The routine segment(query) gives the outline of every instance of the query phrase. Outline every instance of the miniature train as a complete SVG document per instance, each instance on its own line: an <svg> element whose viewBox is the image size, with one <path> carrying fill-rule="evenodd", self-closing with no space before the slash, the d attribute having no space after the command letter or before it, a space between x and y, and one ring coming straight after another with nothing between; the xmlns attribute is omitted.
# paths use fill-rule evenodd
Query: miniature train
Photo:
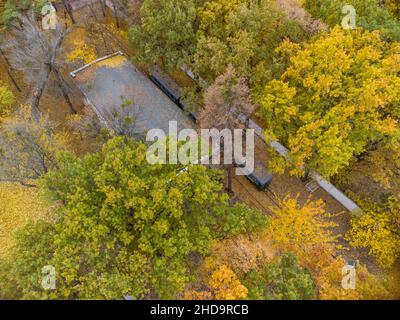
<svg viewBox="0 0 400 320"><path fill-rule="evenodd" d="M189 117L195 122L197 121L197 112L190 110L186 107L182 97L182 92L178 85L167 75L157 66L153 66L148 70L150 71L149 78L176 104L179 108L188 113Z"/></svg>

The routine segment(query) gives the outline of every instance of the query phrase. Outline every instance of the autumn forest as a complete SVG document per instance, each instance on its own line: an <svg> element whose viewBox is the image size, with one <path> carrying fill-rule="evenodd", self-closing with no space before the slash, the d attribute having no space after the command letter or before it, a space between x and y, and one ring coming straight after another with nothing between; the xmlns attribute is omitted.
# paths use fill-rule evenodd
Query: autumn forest
<svg viewBox="0 0 400 320"><path fill-rule="evenodd" d="M0 299L25 300L47 299L176 300L400 300L400 1L391 0L0 0ZM247 172L235 157L230 163L226 135L217 150L221 164L171 162L172 135L165 135L169 163L148 161L150 129L167 129L173 120L179 128L198 133L209 128L228 132L240 129L246 139L243 150L252 150L255 171Z"/></svg>

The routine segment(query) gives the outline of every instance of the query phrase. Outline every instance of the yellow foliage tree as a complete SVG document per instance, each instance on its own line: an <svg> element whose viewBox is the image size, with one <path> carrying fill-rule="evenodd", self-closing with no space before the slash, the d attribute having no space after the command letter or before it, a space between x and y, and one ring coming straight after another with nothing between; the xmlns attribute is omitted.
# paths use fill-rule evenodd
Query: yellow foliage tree
<svg viewBox="0 0 400 320"><path fill-rule="evenodd" d="M336 258L334 256L335 251L330 244L323 244L317 246L310 251L305 263L309 269L317 285L319 298L325 300L338 300L357 299L357 293L353 290L346 290L341 287L342 274L342 269L346 264L345 260L340 256Z"/></svg>
<svg viewBox="0 0 400 320"><path fill-rule="evenodd" d="M319 299L326 300L350 300L389 299L394 297L388 285L387 279L382 279L370 273L366 267L359 264L356 268L356 289L344 289L342 286L342 280L343 276L342 269L347 263L343 257L338 256L334 248L329 244L323 244L315 247L309 254L307 258L303 261L311 273L317 285Z"/></svg>
<svg viewBox="0 0 400 320"><path fill-rule="evenodd" d="M289 148L288 161L284 161L277 155L270 164L271 168L281 172L288 167L293 175L302 176L312 169L327 177L331 177L349 165L354 156L359 156L375 143L399 134L398 124L400 97L400 46L398 42L388 44L382 40L378 31L370 32L356 30L350 33L337 26L327 34L323 34L310 42L301 45L285 42L278 48L278 52L287 63L287 68L280 78L272 80L265 87L261 100L260 116L265 120L268 129L266 133L267 139L278 139Z"/></svg>
<svg viewBox="0 0 400 320"><path fill-rule="evenodd" d="M391 267L400 256L400 209L399 197L392 196L386 201L385 205L381 206L370 201L359 201L363 210L363 215L360 217L353 217L351 220L351 229L347 236L353 246L368 249L371 256L375 257L379 265L386 268Z"/></svg>
<svg viewBox="0 0 400 320"><path fill-rule="evenodd" d="M19 184L2 182L0 185L0 258L4 257L12 247L14 242L13 238L13 234L15 230L29 222L41 219L46 220L51 219L53 210L54 208L48 205L45 200L41 198L37 189L24 187Z"/></svg>
<svg viewBox="0 0 400 320"><path fill-rule="evenodd" d="M13 94L7 87L3 85L2 81L0 79L0 119L4 117L9 115L11 108L15 101L15 98Z"/></svg>
<svg viewBox="0 0 400 320"><path fill-rule="evenodd" d="M232 270L226 266L222 264L217 270L212 273L209 283L210 288L214 291L215 298L219 300L233 300L242 299L246 298L248 291L246 287L242 285L240 281Z"/></svg>
<svg viewBox="0 0 400 320"><path fill-rule="evenodd" d="M200 22L199 29L200 34L211 36L217 36L221 35L224 31L222 26L227 22L230 13L237 9L239 5L244 3L244 0L218 0L214 1L207 1L202 8L199 9ZM216 25L220 29L216 29Z"/></svg>
<svg viewBox="0 0 400 320"><path fill-rule="evenodd" d="M95 48L87 44L82 40L75 40L74 43L74 49L67 55L67 59L72 62L78 61L84 64L86 64L96 59L97 57L96 53Z"/></svg>
<svg viewBox="0 0 400 320"><path fill-rule="evenodd" d="M391 298L391 296L385 282L368 272L367 268L363 266L358 266L356 270L356 290L346 290L341 286L342 276L342 269L347 264L344 258L337 254L341 246L337 244L337 236L333 235L332 229L337 225L325 219L331 215L325 212L323 202L321 201L308 201L302 206L298 203L298 198L291 198L287 197L279 203L279 207L271 208L275 215L271 220L269 226L270 237L281 251L293 251L299 258L299 262L309 270L317 285L319 298L332 300L343 299L384 299Z"/></svg>
<svg viewBox="0 0 400 320"><path fill-rule="evenodd" d="M188 290L190 291L185 291L183 299L186 300L211 300L212 298L212 293L208 291L202 291Z"/></svg>
<svg viewBox="0 0 400 320"><path fill-rule="evenodd" d="M279 207L270 207L274 215L269 224L269 233L272 240L277 247L282 250L293 252L301 259L308 256L310 251L316 246L324 244L330 244L339 247L336 243L338 238L333 234L332 229L338 225L326 219L332 216L324 211L324 204L322 200L315 201L307 200L304 205L300 205L298 197L292 198L288 196L282 200L277 199Z"/></svg>

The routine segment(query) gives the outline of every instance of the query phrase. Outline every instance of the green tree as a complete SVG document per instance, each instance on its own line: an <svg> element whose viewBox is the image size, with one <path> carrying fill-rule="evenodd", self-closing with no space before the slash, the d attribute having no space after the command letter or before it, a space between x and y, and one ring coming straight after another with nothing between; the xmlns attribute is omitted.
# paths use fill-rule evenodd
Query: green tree
<svg viewBox="0 0 400 320"><path fill-rule="evenodd" d="M186 1L176 0L165 0L161 1L155 0L145 0L142 5L140 10L141 16L141 24L133 26L129 31L129 35L134 48L138 50L138 55L134 58L141 63L155 63L161 60L167 67L179 67L183 64L188 62L190 57L193 53L195 45L195 36L194 25L196 18L196 8L195 1L191 0Z"/></svg>
<svg viewBox="0 0 400 320"><path fill-rule="evenodd" d="M315 170L327 177L334 175L341 169L349 165L351 159L365 151L369 145L386 138L398 135L397 119L399 115L400 95L400 79L398 75L400 68L399 42L390 44L382 41L378 32L346 31L336 26L331 32L303 45L284 42L279 49L280 54L288 60L288 66L280 79L270 81L265 88L261 101L260 115L266 122L268 129L266 133L267 139L277 139L289 148L288 162L277 156L269 165L279 171L289 167L291 174L302 176L310 170Z"/></svg>
<svg viewBox="0 0 400 320"><path fill-rule="evenodd" d="M294 41L305 39L305 33L297 21L287 19L284 15L276 6L273 0L265 0L250 2L246 0L218 0L216 1L207 1L199 11L199 29L197 33L198 42L194 59L194 72L209 84L213 82L217 76L223 73L230 63L240 75L248 78L252 86L261 85L271 78L271 71L269 67L275 56L274 50L284 38L288 37Z"/></svg>
<svg viewBox="0 0 400 320"><path fill-rule="evenodd" d="M243 283L248 289L248 299L257 300L300 300L311 299L316 296L316 286L310 274L298 264L296 256L287 252L281 256L279 260L250 271L246 276Z"/></svg>
<svg viewBox="0 0 400 320"><path fill-rule="evenodd" d="M389 10L379 4L383 1L377 0L305 0L305 6L312 16L323 20L330 26L340 25L345 14L342 13L342 8L346 5L352 5L356 11L356 26L370 31L379 30L384 38L389 40L396 41L400 41L400 23L398 19L394 18Z"/></svg>
<svg viewBox="0 0 400 320"><path fill-rule="evenodd" d="M34 222L30 222L15 233L15 251L9 251L5 257L0 260L0 283L2 283L0 290L0 299L33 299L48 298L47 291L44 291L41 285L43 277L42 268L50 264L49 258L55 249L54 240L55 231L53 224L41 220Z"/></svg>
<svg viewBox="0 0 400 320"><path fill-rule="evenodd" d="M23 297L62 298L96 298L119 299L128 294L138 298L171 298L182 292L190 277L188 269L189 257L206 254L213 241L224 236L248 231L261 224L265 217L260 213L255 213L241 204L230 206L226 195L221 192L220 173L209 170L203 166L195 165L180 173L182 167L178 165L149 165L146 160L146 144L118 137L107 142L100 153L88 155L81 159L67 153L59 154L58 169L47 174L43 179L43 184L50 194L63 203L59 218L55 224L47 225L39 224L24 231L19 239L18 253L15 262L16 287L23 289ZM38 287L38 279L42 265L53 265L57 272L57 290L46 293Z"/></svg>
<svg viewBox="0 0 400 320"><path fill-rule="evenodd" d="M51 2L47 0L5 0L4 9L1 13L2 15L0 18L1 22L4 23L6 27L11 27L13 23L15 23L17 19L19 14L28 10L33 7L36 14L40 13L43 6L48 4Z"/></svg>

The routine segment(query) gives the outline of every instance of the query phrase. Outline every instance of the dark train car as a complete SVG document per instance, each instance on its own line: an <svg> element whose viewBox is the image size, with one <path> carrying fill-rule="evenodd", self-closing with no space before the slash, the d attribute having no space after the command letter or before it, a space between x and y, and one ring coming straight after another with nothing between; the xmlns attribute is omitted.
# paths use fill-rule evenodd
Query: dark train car
<svg viewBox="0 0 400 320"><path fill-rule="evenodd" d="M162 71L158 66L154 66L148 69L150 73L149 77L167 96L182 109L183 109L183 107L180 102L181 92L181 91L177 84L163 72Z"/></svg>
<svg viewBox="0 0 400 320"><path fill-rule="evenodd" d="M187 107L186 106L185 101L182 99L179 100L179 105L182 110L184 110L193 121L196 122L198 118L198 112L196 111L189 111L191 110Z"/></svg>
<svg viewBox="0 0 400 320"><path fill-rule="evenodd" d="M260 191L263 191L268 188L271 183L273 178L271 174L268 172L267 168L263 164L259 162L255 162L253 172L246 175L247 179L253 183Z"/></svg>
<svg viewBox="0 0 400 320"><path fill-rule="evenodd" d="M169 97L179 108L188 113L189 116L195 123L197 119L197 111L190 111L186 109L185 103L182 98L182 92L180 88L173 79L172 79L167 75L157 66L152 66L154 67L149 68L149 78Z"/></svg>
<svg viewBox="0 0 400 320"><path fill-rule="evenodd" d="M198 118L198 113L195 111L191 112L190 111L189 115L192 119L195 123L196 122Z"/></svg>

